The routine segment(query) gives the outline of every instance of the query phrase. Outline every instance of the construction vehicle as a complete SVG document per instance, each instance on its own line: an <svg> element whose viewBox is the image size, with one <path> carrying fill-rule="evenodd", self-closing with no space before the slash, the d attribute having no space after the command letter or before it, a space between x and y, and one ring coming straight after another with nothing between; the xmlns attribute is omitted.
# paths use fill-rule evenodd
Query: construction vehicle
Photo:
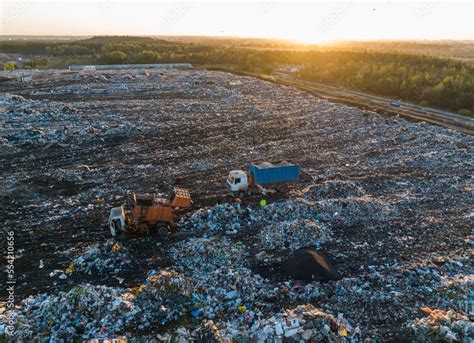
<svg viewBox="0 0 474 343"><path fill-rule="evenodd" d="M156 230L159 234L164 235L175 231L174 218L174 211L178 208L186 208L190 206L191 202L190 192L186 189L175 187L169 199L161 198L149 193L140 194L132 193L132 207L128 212L122 207L116 207L111 209L109 220L109 227L111 233L114 237L121 232L137 234L149 234L151 230Z"/></svg>
<svg viewBox="0 0 474 343"><path fill-rule="evenodd" d="M265 162L257 164L251 164L246 172L242 170L234 170L230 171L227 177L227 187L232 196L242 198L242 197L251 193L253 188L263 188L262 186L273 184L295 181L298 179L300 170L298 165L292 164L284 161L276 164Z"/></svg>

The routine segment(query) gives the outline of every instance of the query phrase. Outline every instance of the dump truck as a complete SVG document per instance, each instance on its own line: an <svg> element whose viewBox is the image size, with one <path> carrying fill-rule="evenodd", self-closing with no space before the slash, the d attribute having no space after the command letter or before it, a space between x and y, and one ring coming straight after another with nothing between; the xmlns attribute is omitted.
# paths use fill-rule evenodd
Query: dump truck
<svg viewBox="0 0 474 343"><path fill-rule="evenodd" d="M170 198L160 198L153 194L147 193L141 194L133 193L131 198L132 205L130 211L126 211L124 207L115 207L111 209L109 219L109 228L113 238L121 232L136 234L149 234L151 230L156 230L160 234L164 235L175 231L174 218L174 211L178 208L186 208L190 206L191 202L190 192L186 189L180 188L174 188Z"/></svg>
<svg viewBox="0 0 474 343"><path fill-rule="evenodd" d="M252 189L258 186L263 186L294 181L298 179L300 170L299 166L284 161L279 163L273 164L268 162L264 162L250 165L247 172L242 170L231 170L228 175L226 181L230 194L234 197L242 197L251 193Z"/></svg>

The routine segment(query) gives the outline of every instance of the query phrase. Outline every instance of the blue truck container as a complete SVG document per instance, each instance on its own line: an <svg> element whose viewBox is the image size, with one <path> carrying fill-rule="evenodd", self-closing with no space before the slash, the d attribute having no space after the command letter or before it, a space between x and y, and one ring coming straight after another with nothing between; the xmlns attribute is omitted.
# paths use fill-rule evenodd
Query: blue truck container
<svg viewBox="0 0 474 343"><path fill-rule="evenodd" d="M262 162L264 163L249 166L249 173L252 175L253 183L263 185L267 184L288 182L297 180L299 176L300 169L298 165L287 163L289 162L282 162L277 164L273 164L266 162Z"/></svg>

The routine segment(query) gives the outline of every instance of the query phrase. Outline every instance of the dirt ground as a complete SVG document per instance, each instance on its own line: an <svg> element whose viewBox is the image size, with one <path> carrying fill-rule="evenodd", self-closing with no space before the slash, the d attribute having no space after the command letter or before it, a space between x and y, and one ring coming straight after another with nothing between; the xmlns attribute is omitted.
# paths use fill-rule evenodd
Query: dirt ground
<svg viewBox="0 0 474 343"><path fill-rule="evenodd" d="M310 184L330 180L354 181L361 185L367 195L391 208L396 215L373 213L367 219L332 226L334 239L322 247L345 278L357 277L371 267L381 269L382 273L401 272L414 266L468 260L472 220L473 162L473 138L456 132L422 123L411 123L399 118L383 117L376 113L326 101L287 86L280 86L253 78L202 70L166 70L162 71L108 71L87 74L62 71L34 72L32 81L25 83L5 79L0 83L1 129L0 169L1 173L0 223L2 227L15 232L17 300L39 293L71 289L78 281L117 286L117 277L124 280L121 286L132 287L143 281L149 270L169 265L168 245L182 239L178 236L162 241L156 236L132 239L126 243L137 266L114 275L97 277L84 275L61 280L49 274L67 267L73 254L96 242L103 242L111 236L105 224L111 207L126 204L131 192L169 192L173 186L189 188L193 199L192 210L232 201L226 192L225 177L230 169L243 168L253 161L289 161L301 165L303 177L289 189L300 190ZM390 337L399 337L400 324L415 316L431 295L406 293L405 306L398 306L399 297L365 299L348 295L342 301L335 297L321 300L319 306L349 308L349 318ZM253 269L269 278L282 278L266 267L255 265ZM289 196L285 194L268 198L269 203ZM245 201L252 206L260 199L256 197ZM252 232L247 230L248 236L239 238L252 240ZM0 297L5 299L6 293L2 288Z"/></svg>

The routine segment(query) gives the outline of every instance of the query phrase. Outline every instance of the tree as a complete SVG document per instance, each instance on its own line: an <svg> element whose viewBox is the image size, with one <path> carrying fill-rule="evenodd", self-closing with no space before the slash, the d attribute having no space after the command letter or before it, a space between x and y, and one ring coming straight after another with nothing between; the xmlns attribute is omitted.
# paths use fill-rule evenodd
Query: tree
<svg viewBox="0 0 474 343"><path fill-rule="evenodd" d="M110 64L122 64L126 61L127 57L127 54L121 51L113 51L108 53L102 54L101 58L105 63Z"/></svg>
<svg viewBox="0 0 474 343"><path fill-rule="evenodd" d="M19 68L15 61L8 61L3 64L3 69L6 71L10 71L15 70Z"/></svg>
<svg viewBox="0 0 474 343"><path fill-rule="evenodd" d="M141 51L138 55L137 59L138 63L149 64L155 63L159 63L161 59L161 55L158 53L153 51L147 50Z"/></svg>
<svg viewBox="0 0 474 343"><path fill-rule="evenodd" d="M473 114L470 110L466 109L460 109L459 111L458 109L458 114L469 116L472 116Z"/></svg>
<svg viewBox="0 0 474 343"><path fill-rule="evenodd" d="M44 66L47 64L47 60L45 59L31 59L26 62L24 68L27 69L36 69Z"/></svg>

